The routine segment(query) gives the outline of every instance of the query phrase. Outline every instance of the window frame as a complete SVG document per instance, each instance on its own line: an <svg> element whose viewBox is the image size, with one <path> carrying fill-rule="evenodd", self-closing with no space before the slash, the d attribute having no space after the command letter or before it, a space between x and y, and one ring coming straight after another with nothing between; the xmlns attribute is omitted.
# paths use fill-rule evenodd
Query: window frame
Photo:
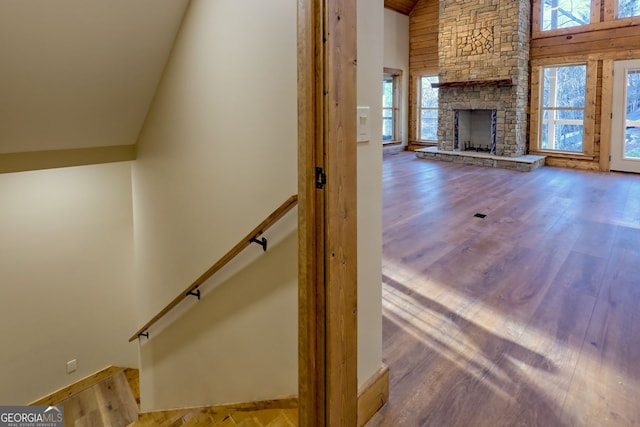
<svg viewBox="0 0 640 427"><path fill-rule="evenodd" d="M551 155L555 157L565 157L594 159L595 126L596 122L596 96L597 74L597 60L588 60L569 62L560 62L556 59L551 60L543 60L532 63L531 82L531 115L530 138L530 152L534 154ZM586 65L586 81L583 122L583 133L582 152L542 148L543 108L543 81L545 68L572 66L573 65Z"/></svg>
<svg viewBox="0 0 640 427"><path fill-rule="evenodd" d="M439 79L438 73L431 73L429 74L422 74L417 77L417 82L416 117L416 140L421 143L433 144L437 144L437 127L436 130L436 140L424 139L422 137L421 129L422 127L422 111L425 110L436 111L438 117L439 111L439 102L436 107L422 107L422 79L425 78L436 77L434 78ZM439 97L439 91L436 89L438 92L438 99Z"/></svg>
<svg viewBox="0 0 640 427"><path fill-rule="evenodd" d="M595 30L621 27L626 26L637 25L640 21L640 15L629 17L618 18L618 0L591 0L591 18L589 24L564 28L542 30L544 0L533 0L532 5L532 21L531 34L532 40L560 35L572 35Z"/></svg>
<svg viewBox="0 0 640 427"><path fill-rule="evenodd" d="M536 30L542 33L546 33L554 31L569 30L584 27L591 24L599 21L600 15L600 6L601 2L600 0L594 1L595 0L590 0L590 7L589 22L581 25L576 25L568 27L561 27L546 29L546 31L543 27L544 19L544 10L545 0L537 0L539 1L537 9L538 14L538 24Z"/></svg>
<svg viewBox="0 0 640 427"><path fill-rule="evenodd" d="M402 75L403 73L401 69L397 69L385 67L383 69L383 83L389 76L392 80L392 107L384 107L384 101L382 107L382 120L383 126L382 130L384 130L385 114L385 110L391 110L392 115L391 120L393 128L393 134L391 140L384 140L384 131L381 135L383 145L402 143L401 109L401 101Z"/></svg>

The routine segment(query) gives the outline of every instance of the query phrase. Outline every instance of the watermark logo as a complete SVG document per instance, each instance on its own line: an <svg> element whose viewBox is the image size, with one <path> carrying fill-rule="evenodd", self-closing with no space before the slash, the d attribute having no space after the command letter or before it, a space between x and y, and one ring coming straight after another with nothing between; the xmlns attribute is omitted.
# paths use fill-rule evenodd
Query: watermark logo
<svg viewBox="0 0 640 427"><path fill-rule="evenodd" d="M61 406L0 406L0 427L63 427L64 423L64 408Z"/></svg>

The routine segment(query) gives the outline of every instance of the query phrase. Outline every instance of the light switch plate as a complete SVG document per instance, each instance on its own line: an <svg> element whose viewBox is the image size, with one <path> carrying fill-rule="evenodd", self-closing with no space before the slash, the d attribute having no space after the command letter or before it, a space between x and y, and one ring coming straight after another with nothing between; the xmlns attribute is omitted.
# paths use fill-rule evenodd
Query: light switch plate
<svg viewBox="0 0 640 427"><path fill-rule="evenodd" d="M357 142L366 142L370 141L370 127L371 129L369 111L370 113L370 107L366 106L357 106Z"/></svg>

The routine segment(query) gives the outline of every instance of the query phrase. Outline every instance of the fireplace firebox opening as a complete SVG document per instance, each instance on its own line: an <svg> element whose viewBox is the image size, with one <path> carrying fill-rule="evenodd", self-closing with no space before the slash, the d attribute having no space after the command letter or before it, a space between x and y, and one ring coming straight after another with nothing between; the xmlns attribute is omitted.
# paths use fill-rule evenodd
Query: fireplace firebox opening
<svg viewBox="0 0 640 427"><path fill-rule="evenodd" d="M492 110L476 109L472 110L454 109L454 150L459 151L467 151L484 152L495 155L496 151L497 109Z"/></svg>

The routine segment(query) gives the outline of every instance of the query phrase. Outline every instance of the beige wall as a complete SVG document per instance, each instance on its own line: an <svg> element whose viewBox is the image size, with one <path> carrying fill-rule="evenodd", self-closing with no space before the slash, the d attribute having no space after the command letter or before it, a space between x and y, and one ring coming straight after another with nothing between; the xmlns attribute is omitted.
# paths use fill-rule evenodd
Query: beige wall
<svg viewBox="0 0 640 427"><path fill-rule="evenodd" d="M57 0L44 2L22 1L0 1L0 52L2 59L0 78L0 115L2 122L0 129L0 154L131 145L135 143L170 52L188 0L112 0L106 1Z"/></svg>
<svg viewBox="0 0 640 427"><path fill-rule="evenodd" d="M127 344L127 337L132 331L134 306L132 284L133 231L130 162L6 174L0 174L0 237L0 336L2 340L0 355L0 404L24 404L80 379L109 365L137 366L136 348ZM78 362L78 370L69 376L66 372L66 362L75 358Z"/></svg>
<svg viewBox="0 0 640 427"><path fill-rule="evenodd" d="M409 17L389 9L384 9L384 50L383 67L399 69L403 71L402 78L402 84L401 99L402 99L400 120L402 132L402 146L406 146L408 141L408 95L409 73Z"/></svg>
<svg viewBox="0 0 640 427"><path fill-rule="evenodd" d="M370 107L371 129L371 142L358 144L358 308L358 376L360 386L366 381L381 367L382 349L381 287L382 213L382 117L383 33L379 30L384 27L383 0L358 0L358 44L357 105Z"/></svg>
<svg viewBox="0 0 640 427"><path fill-rule="evenodd" d="M0 358L9 369L0 370L0 403L23 404L111 364L136 366L135 351L140 345L142 410L272 398L297 393L297 247L295 210L267 233L270 249L265 255L258 246L251 247L204 289L203 301L188 300L151 331L151 339L126 345L126 338L297 189L295 3L288 1L211 2L194 0L191 6L139 141L139 154L131 177L130 162L0 175L3 209L0 213L2 297L0 301L0 334L11 339ZM359 385L369 379L381 365L380 267L381 263L381 140L358 145L359 190ZM381 129L382 1L359 1L358 104L371 106L372 129ZM65 373L66 361L77 357L80 369L70 376Z"/></svg>
<svg viewBox="0 0 640 427"><path fill-rule="evenodd" d="M297 189L296 92L296 2L281 0L268 3L256 0L241 2L192 1L173 54L139 142L138 158L134 170L134 212L139 323L143 323ZM258 247L251 247L241 258L205 287L206 293L201 302L189 300L151 331L151 338L140 340L142 408L146 410L273 398L297 394L297 252L295 211L268 234L271 249L264 255ZM381 366L381 135L373 142L358 145L359 191L359 384L366 382ZM383 0L359 2L359 105L371 105L372 129L381 129L381 103Z"/></svg>
<svg viewBox="0 0 640 427"><path fill-rule="evenodd" d="M190 4L172 55L141 136L134 171L134 209L139 325L150 318L297 190L296 3L290 0L226 2L195 0ZM266 254L255 244L204 288L203 301L190 300L150 332L150 340L143 339L140 345L142 410L265 399L297 394L297 263L296 210L268 232L269 250Z"/></svg>

